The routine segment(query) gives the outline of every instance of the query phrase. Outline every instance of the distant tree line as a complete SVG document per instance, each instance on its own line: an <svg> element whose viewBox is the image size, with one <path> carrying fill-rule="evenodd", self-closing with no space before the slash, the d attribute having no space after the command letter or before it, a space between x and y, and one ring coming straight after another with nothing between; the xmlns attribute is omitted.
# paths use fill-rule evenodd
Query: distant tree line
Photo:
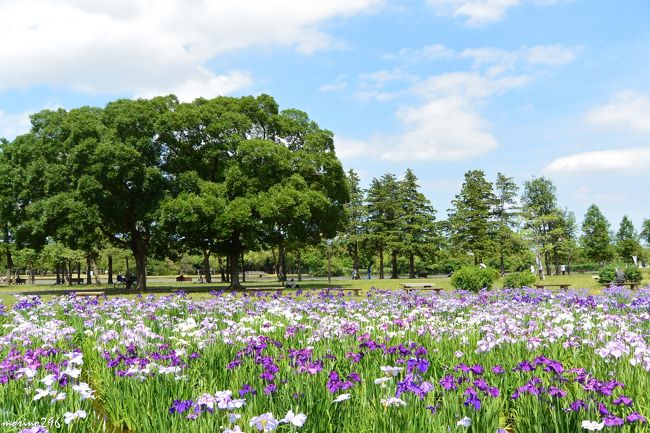
<svg viewBox="0 0 650 433"><path fill-rule="evenodd" d="M579 230L574 213L558 205L555 185L544 176L525 181L522 191L512 178L500 173L491 182L482 170L470 170L443 220L420 190L417 177L409 168L401 179L390 173L373 179L366 190L354 170L345 173L335 153L333 133L318 126L306 113L295 109L280 110L272 96L200 98L184 104L172 96L109 102L104 108L86 107L70 110L44 110L31 116L32 130L11 141L0 139L0 251L10 279L18 262L22 270L54 269L61 280L70 283L75 270L79 276L84 261L87 283L91 284L91 269L98 283L98 263L108 270L109 284L113 273L113 259L134 264L139 288L146 289L147 265L154 262L159 270L164 260L185 263L188 255L199 258L195 265L210 283L215 266L231 287L239 287L241 266L275 272L281 281L289 272L323 274L326 256L330 273L350 272L357 279L367 271L392 278L451 271L467 264L485 264L504 273L536 267L548 275L581 266L600 266L615 259L630 264L633 256L648 260L640 241L650 244L650 220L645 220L639 234L626 216L615 233L596 205L590 206Z"/></svg>
<svg viewBox="0 0 650 433"><path fill-rule="evenodd" d="M450 272L466 264L483 264L500 270L502 275L509 271L521 271L533 265L536 272L541 269L542 275L560 274L562 268L569 273L576 265L597 268L615 259L631 265L633 255L640 261L648 259L640 242L642 238L650 245L650 220L644 220L642 232L638 234L627 215L621 222L618 231L612 232L609 224L596 205L590 207L579 230L574 213L557 205L556 188L548 178L537 177L525 182L519 195L519 187L512 178L500 173L492 183L481 170L471 170L466 173L459 193L452 200L447 219L436 221L436 212L425 196L418 191L417 177L408 169L400 181L392 173L373 179L368 190L359 189L359 177L352 171L347 172L352 200L346 206L348 213L348 227L339 237L351 258L354 275L360 275L361 261L364 267L378 266L379 278L385 278L384 267L390 268L390 278L398 278L399 273L406 273L413 279L418 273L437 272Z"/></svg>

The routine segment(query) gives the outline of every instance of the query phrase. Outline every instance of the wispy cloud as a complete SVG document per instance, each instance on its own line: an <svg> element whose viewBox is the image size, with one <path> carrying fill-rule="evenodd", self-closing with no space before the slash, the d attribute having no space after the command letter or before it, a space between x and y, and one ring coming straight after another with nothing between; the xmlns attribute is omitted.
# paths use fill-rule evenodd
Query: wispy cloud
<svg viewBox="0 0 650 433"><path fill-rule="evenodd" d="M18 114L6 113L0 109L0 136L10 140L23 133L28 132L31 126L28 112Z"/></svg>
<svg viewBox="0 0 650 433"><path fill-rule="evenodd" d="M456 17L465 17L465 25L479 27L503 19L509 9L528 3L544 6L548 6L566 2L568 0L427 0L427 3L437 12L442 15L450 15Z"/></svg>
<svg viewBox="0 0 650 433"><path fill-rule="evenodd" d="M586 120L590 123L598 126L637 131L650 132L650 95L646 95L630 91L618 92L604 105L595 108L586 115Z"/></svg>
<svg viewBox="0 0 650 433"><path fill-rule="evenodd" d="M575 154L559 158L553 161L544 168L544 172L556 174L578 174L591 173L614 172L621 175L636 174L650 169L650 146L644 147L609 150L585 152Z"/></svg>
<svg viewBox="0 0 650 433"><path fill-rule="evenodd" d="M558 45L525 47L511 51L489 48L467 49L459 53L441 46L438 50L458 59L472 60L468 70L444 73L418 79L402 69L378 71L360 75L360 85L371 89L362 89L354 95L359 99L385 102L404 96L416 97L420 102L402 106L394 113L403 132L395 134L376 135L363 140L347 140L348 153L360 154L367 152L368 157L392 161L438 161L461 160L478 156L489 152L498 146L498 139L490 132L490 124L481 113L481 106L490 99L528 85L541 76L544 68L569 63L576 57L574 49ZM395 89L395 83L401 83L409 87ZM389 89L384 89L388 82L394 85Z"/></svg>
<svg viewBox="0 0 650 433"><path fill-rule="evenodd" d="M331 83L325 84L319 87L319 90L324 93L335 92L339 92L344 91L348 84L346 80L346 74L341 74L336 77L335 81Z"/></svg>
<svg viewBox="0 0 650 433"><path fill-rule="evenodd" d="M182 0L155 2L144 0L85 1L67 0L52 2L45 0L25 0L18 2L0 2L0 40L12 42L0 44L0 89L41 85L92 93L129 93L136 95L177 92L185 99L199 95L210 97L243 89L252 84L252 75L246 71L214 72L207 68L208 62L221 54L253 46L287 46L306 54L340 46L341 42L323 30L324 25L333 19L374 12L383 6L385 0L329 0L325 2L297 2L290 0L249 0L243 8L240 2L230 0L218 2L193 2L191 8Z"/></svg>

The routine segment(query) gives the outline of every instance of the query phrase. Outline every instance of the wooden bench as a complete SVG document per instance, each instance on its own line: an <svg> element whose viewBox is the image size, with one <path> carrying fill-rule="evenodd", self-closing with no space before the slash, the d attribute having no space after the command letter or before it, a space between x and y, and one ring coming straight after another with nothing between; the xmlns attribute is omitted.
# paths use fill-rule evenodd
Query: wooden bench
<svg viewBox="0 0 650 433"><path fill-rule="evenodd" d="M192 277L189 277L181 275L177 277L176 278L176 282L190 282L192 281Z"/></svg>
<svg viewBox="0 0 650 433"><path fill-rule="evenodd" d="M430 283L401 283L400 286L404 289L416 289L433 288L433 285Z"/></svg>
<svg viewBox="0 0 650 433"><path fill-rule="evenodd" d="M639 288L641 283L637 282L625 282L623 283L611 282L609 283L605 283L605 288L618 287L622 287L629 286L629 288L633 290Z"/></svg>
<svg viewBox="0 0 650 433"><path fill-rule="evenodd" d="M104 296L106 292L102 291L81 291L77 292L74 292L77 297L85 297L100 296Z"/></svg>
<svg viewBox="0 0 650 433"><path fill-rule="evenodd" d="M28 280L18 277L16 277L15 282L15 284L26 284L26 281ZM12 281L10 278L9 282L11 283Z"/></svg>
<svg viewBox="0 0 650 433"><path fill-rule="evenodd" d="M76 284L80 285L83 284L84 280L84 278L70 278L71 285L72 284Z"/></svg>
<svg viewBox="0 0 650 433"><path fill-rule="evenodd" d="M561 289L562 290L567 290L572 286L568 283L563 283L559 284L537 284L534 286L538 289L543 289L549 287L557 287Z"/></svg>

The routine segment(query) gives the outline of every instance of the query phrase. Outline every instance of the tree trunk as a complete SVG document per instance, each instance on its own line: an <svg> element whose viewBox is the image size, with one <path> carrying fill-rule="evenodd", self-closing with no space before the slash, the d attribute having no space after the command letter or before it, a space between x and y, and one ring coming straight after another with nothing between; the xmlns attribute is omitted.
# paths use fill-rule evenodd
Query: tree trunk
<svg viewBox="0 0 650 433"><path fill-rule="evenodd" d="M11 251L8 244L7 244L5 248L7 267L7 281L9 285L13 281L14 263L13 263ZM4 238L7 239L7 237Z"/></svg>
<svg viewBox="0 0 650 433"><path fill-rule="evenodd" d="M551 266L550 253L549 251L545 251L544 256L544 260L546 268L546 273L547 275L551 275Z"/></svg>
<svg viewBox="0 0 650 433"><path fill-rule="evenodd" d="M108 284L113 284L113 268L112 255L108 255Z"/></svg>
<svg viewBox="0 0 650 433"><path fill-rule="evenodd" d="M302 277L301 260L301 252L299 249L297 252L297 267L298 277L298 281L302 281Z"/></svg>
<svg viewBox="0 0 650 433"><path fill-rule="evenodd" d="M129 273L130 269L129 264L129 259L127 256L125 259L126 271L126 273Z"/></svg>
<svg viewBox="0 0 650 433"><path fill-rule="evenodd" d="M88 285L92 284L91 269L91 257L90 255L86 255L86 284Z"/></svg>
<svg viewBox="0 0 650 433"><path fill-rule="evenodd" d="M56 284L58 285L63 283L63 279L61 273L61 266L60 262L57 262L56 267Z"/></svg>
<svg viewBox="0 0 650 433"><path fill-rule="evenodd" d="M131 241L131 247L136 263L136 273L137 283L136 290L141 291L146 290L146 273L147 275L146 267L147 263L146 262L146 241L140 237L137 237Z"/></svg>
<svg viewBox="0 0 650 433"><path fill-rule="evenodd" d="M409 278L413 279L416 278L415 272L414 261L414 255L413 253L409 253Z"/></svg>
<svg viewBox="0 0 650 433"><path fill-rule="evenodd" d="M397 263L397 250L392 250L391 253L391 268L392 266L391 273L391 279L398 279L399 277Z"/></svg>
<svg viewBox="0 0 650 433"><path fill-rule="evenodd" d="M246 281L246 267L243 251L241 254L240 261L241 259L242 277L242 282L245 283Z"/></svg>
<svg viewBox="0 0 650 433"><path fill-rule="evenodd" d="M356 279L360 279L359 268L359 260L358 245L358 241L354 241L353 252L353 265L354 273L353 271L354 276Z"/></svg>
<svg viewBox="0 0 650 433"><path fill-rule="evenodd" d="M94 254L91 260L91 262L95 281L96 286L101 284L100 276L99 275L99 271L96 259Z"/></svg>
<svg viewBox="0 0 650 433"><path fill-rule="evenodd" d="M81 263L79 260L77 263L77 281L80 281L81 279Z"/></svg>
<svg viewBox="0 0 650 433"><path fill-rule="evenodd" d="M211 283L210 261L209 260L211 252L207 250L203 250L203 270L205 277L205 282L207 283Z"/></svg>
<svg viewBox="0 0 650 433"><path fill-rule="evenodd" d="M70 287L72 284L72 277L73 267L72 262L71 260L67 260L66 277L67 283Z"/></svg>
<svg viewBox="0 0 650 433"><path fill-rule="evenodd" d="M384 259L383 250L383 246L382 244L379 248L379 257L380 261L379 268L379 279L384 279Z"/></svg>
<svg viewBox="0 0 650 433"><path fill-rule="evenodd" d="M221 279L221 282L225 282L227 281L226 279L225 270L224 270L222 257L219 255L217 258L218 262L220 275Z"/></svg>
<svg viewBox="0 0 650 433"><path fill-rule="evenodd" d="M555 270L555 275L559 275L560 273L559 255L556 247L553 250L553 255Z"/></svg>
<svg viewBox="0 0 650 433"><path fill-rule="evenodd" d="M239 233L235 233L231 238L229 256L228 254L229 261L230 281L230 289L240 289L241 285L239 281L239 258L242 251L242 247L241 242L239 239Z"/></svg>
<svg viewBox="0 0 650 433"><path fill-rule="evenodd" d="M278 281L282 282L286 282L286 249L282 242L278 247Z"/></svg>

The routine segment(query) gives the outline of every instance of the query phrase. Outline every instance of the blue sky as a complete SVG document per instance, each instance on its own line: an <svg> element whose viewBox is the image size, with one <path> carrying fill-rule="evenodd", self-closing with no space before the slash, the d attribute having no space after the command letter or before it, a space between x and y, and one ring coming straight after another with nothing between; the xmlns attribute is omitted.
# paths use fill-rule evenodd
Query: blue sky
<svg viewBox="0 0 650 433"><path fill-rule="evenodd" d="M283 108L301 108L323 127L335 132L337 152L346 169L358 170L365 184L389 171L401 177L407 168L415 170L423 190L443 218L468 169L483 169L491 180L500 172L514 177L520 185L534 176L547 176L557 185L559 205L574 211L580 221L590 203L598 204L615 230L626 213L639 229L642 220L650 217L650 57L650 3L646 0L450 0L332 0L310 1L268 0L225 0L209 2L173 0L60 0L25 0L0 4L0 136L12 139L29 128L28 114L47 108L102 105L119 97L147 97L174 92L182 100L226 94L234 96L265 93L273 95Z"/></svg>

